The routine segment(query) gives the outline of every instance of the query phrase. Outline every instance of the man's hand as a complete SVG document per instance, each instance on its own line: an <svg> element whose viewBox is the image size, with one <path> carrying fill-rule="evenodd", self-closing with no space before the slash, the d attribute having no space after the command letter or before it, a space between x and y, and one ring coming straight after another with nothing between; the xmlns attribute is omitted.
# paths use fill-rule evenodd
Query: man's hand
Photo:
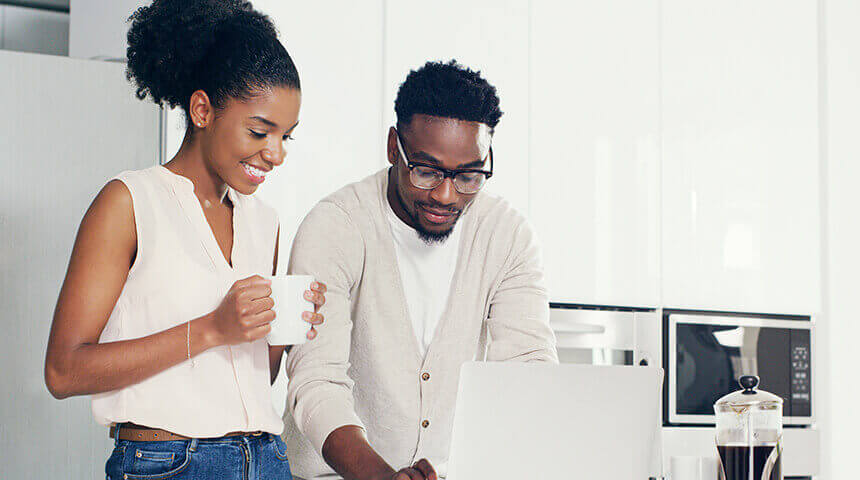
<svg viewBox="0 0 860 480"><path fill-rule="evenodd" d="M421 459L411 467L401 469L392 476L389 480L438 480L438 477L434 469L427 459Z"/></svg>
<svg viewBox="0 0 860 480"><path fill-rule="evenodd" d="M393 468L376 452L372 448L367 441L364 431L361 427L353 425L348 425L337 428L329 434L322 449L324 459L333 469L347 480L371 479L378 480L438 480L438 476L432 466L427 459L421 459L413 465L395 472Z"/></svg>

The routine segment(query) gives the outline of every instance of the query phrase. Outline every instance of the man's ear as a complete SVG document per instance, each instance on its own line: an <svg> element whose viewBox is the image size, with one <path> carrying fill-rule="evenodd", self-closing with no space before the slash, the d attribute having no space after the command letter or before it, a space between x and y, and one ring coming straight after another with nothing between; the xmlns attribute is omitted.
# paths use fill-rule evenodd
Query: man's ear
<svg viewBox="0 0 860 480"><path fill-rule="evenodd" d="M394 126L389 128L387 143L387 155L388 161L392 166L396 166L398 159L397 132Z"/></svg>

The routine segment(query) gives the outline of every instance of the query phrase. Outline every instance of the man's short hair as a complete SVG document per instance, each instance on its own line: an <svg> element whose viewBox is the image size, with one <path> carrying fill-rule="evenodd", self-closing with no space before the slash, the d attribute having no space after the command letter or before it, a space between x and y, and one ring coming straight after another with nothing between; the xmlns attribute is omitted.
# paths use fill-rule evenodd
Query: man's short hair
<svg viewBox="0 0 860 480"><path fill-rule="evenodd" d="M496 88L490 84L481 76L480 71L474 71L460 64L455 59L447 63L439 62L427 62L421 68L411 71L400 86L395 103L398 126L408 126L414 114L421 114L483 123L489 126L492 134L503 113L500 109Z"/></svg>

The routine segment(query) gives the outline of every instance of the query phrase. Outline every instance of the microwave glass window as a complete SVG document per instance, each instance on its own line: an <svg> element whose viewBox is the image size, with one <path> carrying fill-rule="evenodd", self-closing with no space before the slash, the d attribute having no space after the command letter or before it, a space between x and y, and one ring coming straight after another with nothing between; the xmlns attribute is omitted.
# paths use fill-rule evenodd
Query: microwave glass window
<svg viewBox="0 0 860 480"><path fill-rule="evenodd" d="M790 342L790 330L779 328L748 327L732 325L710 325L678 323L677 328L676 389L677 413L684 415L713 415L713 405L721 397L739 389L737 379L744 375L757 375L761 379L760 388L780 396L788 403L791 391L790 380L790 367L785 360L789 358Z"/></svg>

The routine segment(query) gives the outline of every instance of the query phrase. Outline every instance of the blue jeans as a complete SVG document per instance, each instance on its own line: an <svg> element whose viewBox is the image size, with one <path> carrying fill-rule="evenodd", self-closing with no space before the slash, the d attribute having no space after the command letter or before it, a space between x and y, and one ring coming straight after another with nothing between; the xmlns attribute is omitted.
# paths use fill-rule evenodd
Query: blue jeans
<svg viewBox="0 0 860 480"><path fill-rule="evenodd" d="M143 442L118 440L112 454L106 464L107 480L196 480L200 479L237 480L292 480L286 453L286 446L280 437L266 433L258 435L252 435L215 439L195 439L179 441L165 441Z"/></svg>

